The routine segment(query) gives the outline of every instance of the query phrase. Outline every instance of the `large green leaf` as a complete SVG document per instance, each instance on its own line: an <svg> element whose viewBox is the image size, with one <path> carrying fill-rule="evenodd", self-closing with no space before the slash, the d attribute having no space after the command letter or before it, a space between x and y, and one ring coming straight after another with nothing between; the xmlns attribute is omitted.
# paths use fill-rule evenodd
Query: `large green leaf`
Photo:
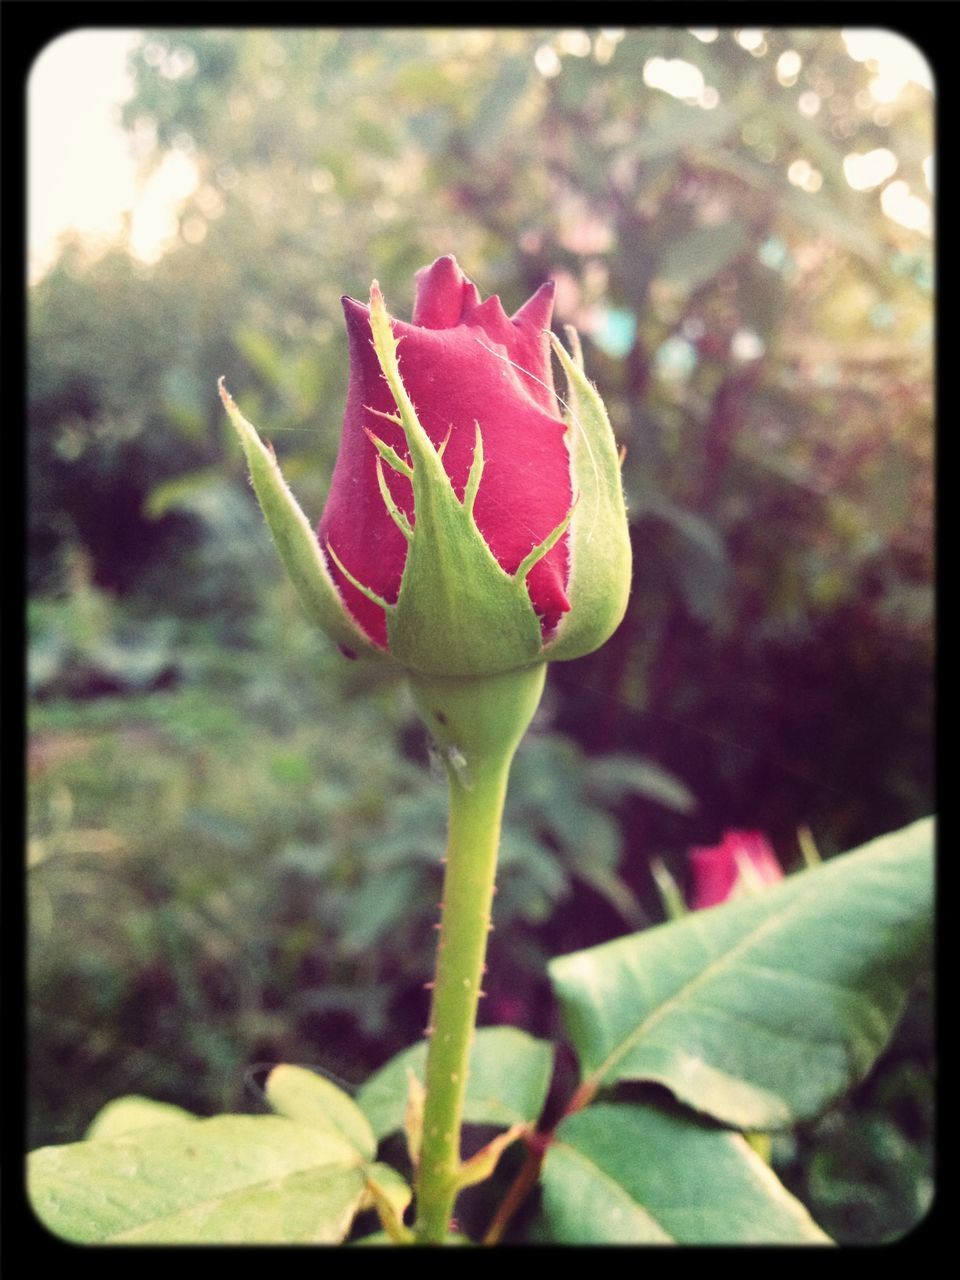
<svg viewBox="0 0 960 1280"><path fill-rule="evenodd" d="M109 1140L139 1129L195 1122L198 1117L174 1104L160 1102L136 1095L130 1095L109 1101L97 1114L87 1130L85 1137L87 1141Z"/></svg>
<svg viewBox="0 0 960 1280"><path fill-rule="evenodd" d="M548 1150L543 1169L543 1202L553 1239L560 1243L683 1244L768 1244L830 1243L800 1202L793 1198L741 1135L724 1130L691 1115L673 1114L647 1106L597 1104L564 1120Z"/></svg>
<svg viewBox="0 0 960 1280"><path fill-rule="evenodd" d="M471 1053L470 1068L464 1107L464 1120L469 1123L507 1127L516 1123L533 1122L539 1117L549 1085L552 1069L553 1046L512 1027L494 1027L477 1030ZM403 1126L408 1090L407 1068L411 1068L423 1083L428 1045L424 1042L398 1054L369 1080L359 1092L357 1100L379 1139Z"/></svg>
<svg viewBox="0 0 960 1280"><path fill-rule="evenodd" d="M266 1082L266 1094L272 1108L281 1115L327 1132L348 1142L359 1156L372 1161L376 1153L376 1140L364 1113L345 1092L321 1075L299 1066L280 1064L272 1070Z"/></svg>
<svg viewBox="0 0 960 1280"><path fill-rule="evenodd" d="M756 896L691 914L683 919L551 962L550 971L585 1078L597 1087L623 1080L649 1080L667 1085L679 1099L720 1120L745 1129L777 1128L814 1114L865 1075L890 1036L912 982L927 962L931 922L933 822L929 818L786 880Z"/></svg>
<svg viewBox="0 0 960 1280"><path fill-rule="evenodd" d="M40 1149L28 1158L28 1192L36 1214L51 1231L67 1240L83 1243L332 1243L343 1239L366 1196L366 1180L361 1158L351 1142L320 1127L277 1116L219 1116L214 1118L138 1129L115 1138Z"/></svg>

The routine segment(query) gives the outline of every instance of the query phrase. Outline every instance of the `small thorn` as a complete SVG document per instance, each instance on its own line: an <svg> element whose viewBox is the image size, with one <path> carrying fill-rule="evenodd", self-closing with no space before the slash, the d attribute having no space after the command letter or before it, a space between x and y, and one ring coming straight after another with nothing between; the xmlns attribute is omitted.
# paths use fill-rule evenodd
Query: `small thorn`
<svg viewBox="0 0 960 1280"><path fill-rule="evenodd" d="M442 922L438 922L433 925L434 930L441 930L443 926Z"/></svg>
<svg viewBox="0 0 960 1280"><path fill-rule="evenodd" d="M428 990L434 989L435 985L435 981L428 981L423 984L423 989Z"/></svg>
<svg viewBox="0 0 960 1280"><path fill-rule="evenodd" d="M498 892L498 888L496 884L494 884L492 888L492 892L494 895Z"/></svg>
<svg viewBox="0 0 960 1280"><path fill-rule="evenodd" d="M364 409L368 412L391 422L402 427L402 420L397 414L389 412L378 410L368 405L363 405ZM374 439L373 433L368 428L364 427L365 432L369 438Z"/></svg>
<svg viewBox="0 0 960 1280"><path fill-rule="evenodd" d="M479 990L478 994L479 998L485 998L487 994L484 990Z"/></svg>
<svg viewBox="0 0 960 1280"><path fill-rule="evenodd" d="M485 963L482 967L482 973L485 974L488 972L488 967Z"/></svg>
<svg viewBox="0 0 960 1280"><path fill-rule="evenodd" d="M442 911L445 909L445 903L442 901L437 904L438 909Z"/></svg>
<svg viewBox="0 0 960 1280"><path fill-rule="evenodd" d="M627 454L627 446L624 444L622 444L619 449L618 456L620 466L622 467L624 461Z"/></svg>
<svg viewBox="0 0 960 1280"><path fill-rule="evenodd" d="M446 856L442 857L441 856L440 862L443 866L447 863L447 859Z"/></svg>
<svg viewBox="0 0 960 1280"><path fill-rule="evenodd" d="M434 1033L434 1026L428 1026L424 1028L423 1034L425 1038L430 1038Z"/></svg>
<svg viewBox="0 0 960 1280"><path fill-rule="evenodd" d="M274 447L271 441L268 439L264 441L266 449L269 453L272 460L276 463L276 455Z"/></svg>

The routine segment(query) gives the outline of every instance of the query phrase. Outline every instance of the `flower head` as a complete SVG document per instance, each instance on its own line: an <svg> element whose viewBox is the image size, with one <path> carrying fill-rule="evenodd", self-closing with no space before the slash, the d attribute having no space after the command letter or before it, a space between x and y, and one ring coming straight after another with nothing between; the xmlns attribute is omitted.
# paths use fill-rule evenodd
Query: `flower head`
<svg viewBox="0 0 960 1280"><path fill-rule="evenodd" d="M712 847L694 847L689 850L693 879L692 910L698 910L720 904L732 898L777 882L783 878L783 872L771 844L762 833L754 831L726 830L720 844Z"/></svg>
<svg viewBox="0 0 960 1280"><path fill-rule="evenodd" d="M554 286L545 284L510 318L495 296L485 300L450 255L419 271L412 321L392 320L375 281L367 305L343 298L349 343L350 381L340 447L328 496L312 548L304 545L304 518L252 428L223 393L251 465L252 478L281 554L310 611L346 651L393 659L413 672L429 676L487 676L590 651L606 641L623 616L630 585L630 547L616 446L600 397L585 376L575 331L568 331L574 354L570 356L549 331ZM565 372L568 387L562 401L554 391L550 357L551 344Z"/></svg>
<svg viewBox="0 0 960 1280"><path fill-rule="evenodd" d="M544 284L512 318L507 317L496 295L481 303L477 288L463 274L454 258L446 255L419 272L412 322L392 321L402 382L428 439L441 452L442 467L462 503L481 430L483 470L472 511L477 527L504 572L513 574L525 556L563 521L572 503L569 456L551 375L548 334L554 286ZM349 340L350 380L341 444L318 534L356 578L392 604L399 596L408 542L386 506L377 481L378 450L369 437L373 433L409 464L411 460L402 425L383 417L398 408L371 341L371 316L368 307L345 296L343 303ZM568 535L566 531L527 575L528 591L544 635L549 635L570 605L565 590L569 569ZM351 612L373 642L387 646L386 611L352 585L334 563L332 573ZM412 478L392 467L384 472L390 497L414 528L416 520Z"/></svg>

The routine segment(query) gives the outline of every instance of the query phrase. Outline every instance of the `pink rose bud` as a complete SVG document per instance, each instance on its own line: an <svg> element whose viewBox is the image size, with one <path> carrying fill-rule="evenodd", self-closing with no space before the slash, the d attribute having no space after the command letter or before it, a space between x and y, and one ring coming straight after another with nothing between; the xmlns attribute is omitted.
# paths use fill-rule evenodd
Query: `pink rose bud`
<svg viewBox="0 0 960 1280"><path fill-rule="evenodd" d="M549 330L554 284L546 283L509 319L496 295L481 303L478 291L450 255L419 271L412 322L392 321L403 383L432 445L443 449L442 465L461 503L474 455L478 421L482 432L483 470L473 510L478 529L503 570L512 575L528 552L564 520L572 504L570 464L550 366ZM372 432L409 462L403 427L378 415L396 413L396 405L371 341L370 311L347 296L343 300L349 341L350 381L340 449L318 531L321 547L329 545L355 578L393 604L399 595L408 543L384 503L377 481L377 451L366 433ZM549 636L570 604L565 590L570 566L567 530L528 574L526 584L544 636ZM331 571L351 612L373 642L387 646L385 610L355 588L335 566ZM413 526L415 519L412 485L405 475L389 469L385 475L391 497Z"/></svg>
<svg viewBox="0 0 960 1280"><path fill-rule="evenodd" d="M688 854L692 867L693 879L692 910L698 910L717 905L735 897L756 891L781 880L783 873L774 851L766 836L759 832L728 830L719 845L712 847L693 847Z"/></svg>
<svg viewBox="0 0 960 1280"><path fill-rule="evenodd" d="M588 653L603 643L621 621L629 592L631 554L617 448L601 399L585 376L576 333L568 329L572 357L549 331L554 288L547 282L510 318L495 295L484 301L450 255L419 271L412 321L392 320L375 281L368 306L344 297L350 360L350 381L340 447L326 504L311 547L305 535L305 520L255 431L221 390L251 466L252 478L278 548L309 612L346 652L392 660L425 676L485 676ZM551 344L567 378L565 397L555 394L550 360Z"/></svg>

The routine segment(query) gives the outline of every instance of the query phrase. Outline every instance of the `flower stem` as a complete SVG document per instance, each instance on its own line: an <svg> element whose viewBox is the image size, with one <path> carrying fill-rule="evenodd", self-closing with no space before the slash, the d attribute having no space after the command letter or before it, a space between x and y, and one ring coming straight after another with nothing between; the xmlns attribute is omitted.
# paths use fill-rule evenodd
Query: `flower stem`
<svg viewBox="0 0 960 1280"><path fill-rule="evenodd" d="M543 664L495 676L467 678L410 678L418 708L444 754L449 782L449 827L437 961L430 1018L422 1144L416 1184L417 1204L416 1240L421 1243L440 1243L446 1238L461 1175L460 1132L469 1060L489 929L502 816L512 758L541 698L546 670Z"/></svg>

